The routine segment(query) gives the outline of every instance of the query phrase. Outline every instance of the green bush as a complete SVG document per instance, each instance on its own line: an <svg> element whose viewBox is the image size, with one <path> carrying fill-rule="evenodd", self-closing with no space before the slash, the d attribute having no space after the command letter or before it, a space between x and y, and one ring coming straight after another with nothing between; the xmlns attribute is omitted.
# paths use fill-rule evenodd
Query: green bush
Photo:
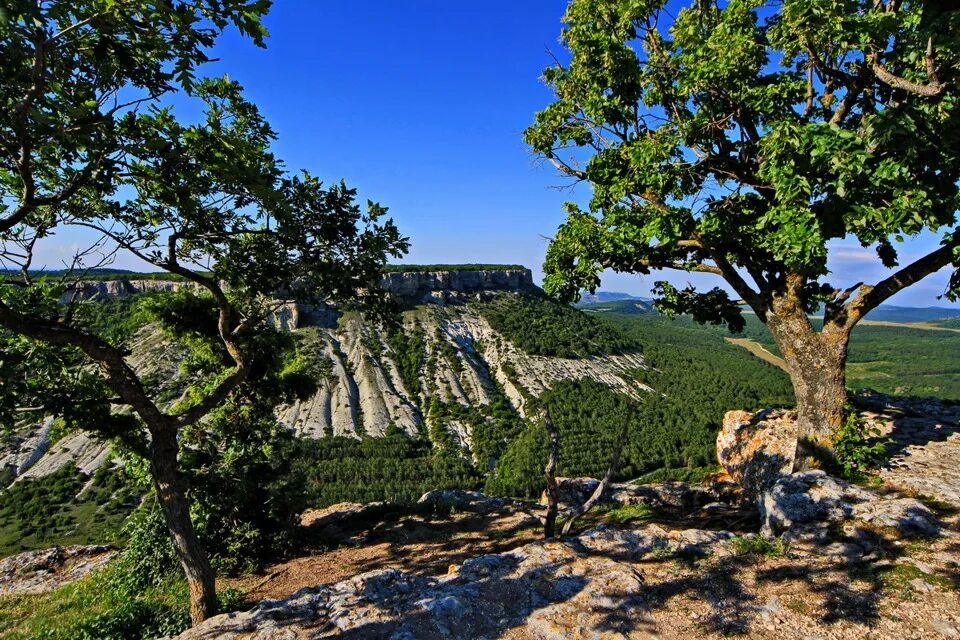
<svg viewBox="0 0 960 640"><path fill-rule="evenodd" d="M87 577L46 594L0 597L0 634L11 640L144 640L178 634L189 627L188 592L185 582L172 574L153 585L141 588L131 579L129 566L122 559Z"/></svg>
<svg viewBox="0 0 960 640"><path fill-rule="evenodd" d="M869 469L883 462L887 456L887 447L893 440L880 438L880 433L877 428L869 426L857 413L853 408L847 406L847 417L835 434L835 444L834 453L836 461L842 470L844 477L858 479L865 475Z"/></svg>

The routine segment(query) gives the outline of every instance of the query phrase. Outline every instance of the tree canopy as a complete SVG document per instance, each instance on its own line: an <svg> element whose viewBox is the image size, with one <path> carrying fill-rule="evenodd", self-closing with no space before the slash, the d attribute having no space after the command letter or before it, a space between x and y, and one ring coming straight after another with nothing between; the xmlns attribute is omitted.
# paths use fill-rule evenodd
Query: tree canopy
<svg viewBox="0 0 960 640"><path fill-rule="evenodd" d="M182 432L224 405L258 371L257 334L285 300L382 299L376 287L388 258L401 258L409 245L380 205L369 201L363 210L356 202L356 191L341 183L326 186L308 172L290 172L272 152L275 132L232 80L197 75L217 37L230 26L262 47L266 31L260 19L270 6L269 0L128 1L87 0L80 2L12 2L2 8L0 102L8 115L0 124L0 263L0 360L5 376L0 382L0 417L7 419L25 407L38 414L64 414L76 424L120 441L149 458L154 484L191 589L191 614L196 622L217 609L213 574L195 533L177 465ZM210 297L209 311L187 318L216 343L183 399L172 404L153 394L126 358L129 352L122 339L98 334L84 319L79 282L88 269L105 266L118 254L126 254L193 283L190 291ZM92 239L57 278L49 279L31 268L37 244L67 228L81 229ZM114 413L113 405L129 407L129 412Z"/></svg>
<svg viewBox="0 0 960 640"><path fill-rule="evenodd" d="M595 190L587 210L568 203L568 217L551 244L545 265L547 290L572 299L581 288L595 290L601 269L645 273L653 269L707 272L722 276L762 316L769 310L771 293L792 283L809 309L818 301L832 303L827 312L854 321L898 290L947 264L960 264L960 238L957 234L960 120L955 82L960 64L960 13L939 2L788 0L781 2L745 0L691 2L673 18L660 0L574 0L567 10L562 40L571 53L570 61L547 68L543 76L557 96L526 132L527 142L571 178L589 182ZM898 243L927 230L941 234L941 247L876 285L839 290L827 282L827 241L850 236L874 250L885 267L898 266ZM701 292L661 283L658 292L663 307L681 312L697 310L703 317L737 326L739 313L722 291ZM948 296L957 294L960 277L955 271Z"/></svg>
<svg viewBox="0 0 960 640"><path fill-rule="evenodd" d="M960 119L956 82L960 68L960 12L942 1L862 0L693 0L674 15L663 0L573 0L567 9L562 39L571 57L545 70L544 77L557 96L526 131L526 141L565 175L594 187L587 209L568 202L566 220L549 246L545 264L545 290L562 298L575 299L583 288L594 292L603 269L644 274L664 269L720 275L740 299L734 301L721 286L703 292L692 284L680 289L664 279L654 284L658 307L669 314L690 313L697 321L727 325L733 332L743 330L742 305L747 305L768 326L783 353L796 393L802 460L831 458L832 435L842 423L846 404L845 369L850 331L866 314L900 290L951 264L955 267L945 295L955 300L960 291L960 235L957 231ZM878 262L893 272L875 284L830 282L828 242L850 237L876 252ZM900 243L927 232L939 236L939 246L911 263L900 265ZM824 305L823 330L813 328L807 314Z"/></svg>

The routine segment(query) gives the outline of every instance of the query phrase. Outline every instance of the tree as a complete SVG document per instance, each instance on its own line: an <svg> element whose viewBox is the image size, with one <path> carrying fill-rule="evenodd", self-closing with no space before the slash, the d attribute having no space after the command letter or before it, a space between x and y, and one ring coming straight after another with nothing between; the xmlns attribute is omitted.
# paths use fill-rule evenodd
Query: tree
<svg viewBox="0 0 960 640"><path fill-rule="evenodd" d="M960 266L960 236L957 232L960 120L956 83L960 66L960 12L940 2L797 0L696 0L673 16L663 0L573 0L567 9L562 37L571 59L548 68L543 76L557 97L525 132L526 142L572 180L590 183L594 190L587 210L568 202L566 220L550 244L544 266L546 291L573 300L581 289L596 290L602 269L644 274L665 269L713 274L723 278L742 300L733 300L719 287L707 292L656 282L659 307L670 313L691 313L696 320L742 329L741 305L746 305L768 326L787 363L797 399L801 461L811 452L831 453L833 431L841 424L846 399L845 367L850 331L867 313L899 291L948 265ZM828 283L828 241L849 236L875 250L878 260L893 273L879 282L841 288ZM938 233L940 247L907 265L900 265L897 247L906 237ZM823 329L817 332L807 315L823 305ZM960 270L954 270L946 296L960 295Z"/></svg>
<svg viewBox="0 0 960 640"><path fill-rule="evenodd" d="M388 256L400 257L408 245L391 220L379 221L386 209L370 202L365 213L355 202L355 191L341 183L326 187L310 174L289 174L269 150L276 135L237 85L226 79L196 79L195 72L218 35L231 25L262 46L265 31L260 20L270 4L267 0L113 1L52 2L31 0L7 3L2 10L0 103L8 115L0 124L0 261L9 268L0 281L0 361L4 374L0 387L0 409L4 424L12 424L26 410L62 415L73 424L118 439L146 455L165 520L189 583L192 619L197 623L216 611L214 575L193 526L178 467L179 437L185 430L203 428L203 418L223 404L256 367L249 347L278 305L295 295L299 301L355 299L379 299L374 287ZM191 316L220 343L220 364L197 378L181 401L164 407L126 360L129 349L84 327L79 282L88 268L106 262L121 251L187 282L195 294L210 297L214 313ZM91 245L74 256L63 276L55 280L31 270L35 247L66 228L83 230ZM181 122L168 99L175 93L200 105L203 114L193 123ZM130 408L127 413L111 411L111 404Z"/></svg>

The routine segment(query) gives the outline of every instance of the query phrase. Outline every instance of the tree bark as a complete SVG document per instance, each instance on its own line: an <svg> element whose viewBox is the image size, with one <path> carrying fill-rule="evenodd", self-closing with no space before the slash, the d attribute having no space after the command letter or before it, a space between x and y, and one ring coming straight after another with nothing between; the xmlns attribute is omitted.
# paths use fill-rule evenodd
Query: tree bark
<svg viewBox="0 0 960 640"><path fill-rule="evenodd" d="M194 528L189 511L189 505L182 488L177 467L178 446L175 428L151 430L152 441L151 470L157 492L171 538L185 573L189 588L191 621L195 625L216 614L217 610L217 599L214 573Z"/></svg>
<svg viewBox="0 0 960 640"><path fill-rule="evenodd" d="M848 399L845 380L849 330L836 324L827 324L822 332L815 331L803 309L796 308L778 309L768 316L768 326L783 356L795 392L798 430L796 455L794 465L796 471L832 463L836 432L843 422Z"/></svg>

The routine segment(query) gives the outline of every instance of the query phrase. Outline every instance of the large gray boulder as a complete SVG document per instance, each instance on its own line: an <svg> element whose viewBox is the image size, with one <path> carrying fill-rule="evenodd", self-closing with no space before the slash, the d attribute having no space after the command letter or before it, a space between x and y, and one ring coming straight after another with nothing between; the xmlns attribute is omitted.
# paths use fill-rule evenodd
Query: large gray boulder
<svg viewBox="0 0 960 640"><path fill-rule="evenodd" d="M862 488L828 475L822 471L808 471L782 477L763 493L759 506L764 535L770 537L783 536L787 539L812 538L828 539L832 531L844 523L867 524L884 529L896 537L925 537L937 535L942 527L936 516L918 500L894 495L884 495L876 491Z"/></svg>

